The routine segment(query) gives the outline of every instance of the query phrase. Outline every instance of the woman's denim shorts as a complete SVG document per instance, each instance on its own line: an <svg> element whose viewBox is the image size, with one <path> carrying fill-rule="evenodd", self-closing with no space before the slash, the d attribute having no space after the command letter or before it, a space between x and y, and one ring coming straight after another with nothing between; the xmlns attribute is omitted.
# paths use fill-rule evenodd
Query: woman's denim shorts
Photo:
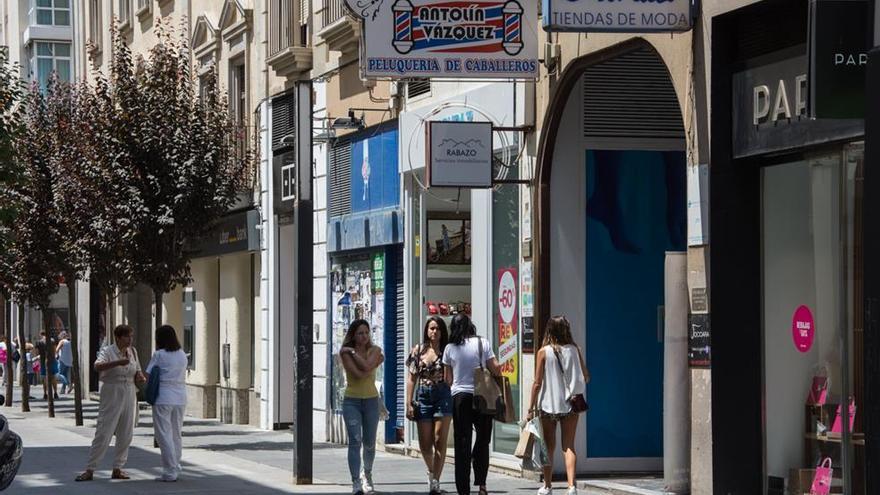
<svg viewBox="0 0 880 495"><path fill-rule="evenodd" d="M444 417L448 417L452 416L452 403L451 390L448 384L444 382L440 382L430 386L426 385L420 385L418 389L417 399L416 418L417 421L431 421Z"/></svg>

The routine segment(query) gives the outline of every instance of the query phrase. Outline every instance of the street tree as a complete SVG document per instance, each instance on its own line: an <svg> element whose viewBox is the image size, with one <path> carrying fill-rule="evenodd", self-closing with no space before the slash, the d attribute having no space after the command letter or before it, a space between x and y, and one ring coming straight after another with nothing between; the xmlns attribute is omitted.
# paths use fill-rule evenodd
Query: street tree
<svg viewBox="0 0 880 495"><path fill-rule="evenodd" d="M43 139L48 140L51 181L53 193L53 206L60 235L58 239L63 256L57 263L68 289L69 327L71 351L73 357L71 382L74 390L74 402L75 420L77 426L83 425L82 402L82 386L79 350L76 285L87 270L87 249L93 245L94 236L104 234L96 218L102 207L102 182L94 167L95 163L91 158L95 156L93 126L89 120L95 112L86 106L93 101L88 87L83 83L73 84L59 80L53 76L50 80L46 93L47 127L42 130Z"/></svg>
<svg viewBox="0 0 880 495"><path fill-rule="evenodd" d="M7 194L7 188L18 182L20 175L17 165L14 159L13 148L14 139L19 132L21 119L18 113L18 104L22 96L23 90L18 74L18 68L9 62L8 47L0 47L0 304L4 310L10 298L13 284L11 268L12 259L9 252L12 242L11 227L15 222L18 212L14 198ZM13 369L11 328L4 328L6 317L0 323L0 331L3 335L7 351L7 358L4 372L7 376L5 397L7 407L13 407ZM24 348L19 351L24 356ZM21 359L23 367L26 360ZM23 340L18 342L23 345Z"/></svg>
<svg viewBox="0 0 880 495"><path fill-rule="evenodd" d="M130 208L136 237L134 241L137 280L152 288L156 308L155 326L162 324L162 296L177 286L191 282L192 242L207 231L236 202L238 194L247 186L254 153L235 139L241 131L231 118L226 101L219 93L215 73L202 80L202 98L195 89L186 33L182 28L176 37L162 25L157 29L158 39L145 58L134 61L127 45L116 31L113 35L113 48L109 91L118 115L118 128L127 130L125 135L113 138L124 140L126 164L132 172L128 178Z"/></svg>
<svg viewBox="0 0 880 495"><path fill-rule="evenodd" d="M60 277L63 271L62 235L53 200L52 148L51 139L46 139L43 132L51 126L44 95L38 86L33 85L23 102L23 131L14 142L14 157L21 169L21 180L9 192L20 212L11 230L12 242L9 251L12 260L11 271L13 279L12 294L18 301L27 303L41 311L43 318L43 329L48 330L47 315L51 296L58 291ZM51 369L55 359L48 334L47 341L41 350L41 360L46 369L46 375L51 385ZM47 394L50 418L55 416L53 395L50 389ZM23 389L22 406L24 411L27 406L27 389ZM22 324L20 326L20 342L24 343Z"/></svg>

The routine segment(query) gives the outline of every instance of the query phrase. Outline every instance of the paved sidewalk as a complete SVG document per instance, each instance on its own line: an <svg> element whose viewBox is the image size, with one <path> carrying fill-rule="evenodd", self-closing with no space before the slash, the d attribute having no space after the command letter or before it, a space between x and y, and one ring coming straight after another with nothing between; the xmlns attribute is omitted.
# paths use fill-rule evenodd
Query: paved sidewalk
<svg viewBox="0 0 880 495"><path fill-rule="evenodd" d="M93 482L77 483L72 480L83 469L94 432L97 403L86 401L84 405L85 426L74 426L72 394L56 401L56 418L48 419L45 400L31 400L31 413L21 413L18 398L12 408L0 407L0 413L9 418L10 428L21 436L25 446L23 463L15 482L5 493L34 495L87 494L91 495L160 493L173 494L215 493L220 494L264 494L307 493L350 494L345 446L318 444L314 450L314 484L309 486L293 486L291 473L293 441L289 432L269 432L241 425L225 425L213 420L186 419L184 429L183 473L178 483L159 483L152 480L161 473L159 450L152 447L152 422L149 409L142 411L129 456L127 471L133 478L129 481L109 481L109 470L112 459L112 444ZM421 460L378 451L374 469L377 493L426 494L425 469ZM535 494L536 482L490 473L488 483L490 493ZM447 465L441 480L444 490L454 494L453 466Z"/></svg>

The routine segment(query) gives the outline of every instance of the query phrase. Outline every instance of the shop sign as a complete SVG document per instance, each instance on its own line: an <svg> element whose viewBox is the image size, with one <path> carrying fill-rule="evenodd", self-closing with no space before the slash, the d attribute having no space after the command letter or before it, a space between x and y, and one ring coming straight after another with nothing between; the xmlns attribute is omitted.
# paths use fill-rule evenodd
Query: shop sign
<svg viewBox="0 0 880 495"><path fill-rule="evenodd" d="M534 317L522 317L522 353L534 353Z"/></svg>
<svg viewBox="0 0 880 495"><path fill-rule="evenodd" d="M492 186L492 162L493 158L492 123L486 122L431 121L427 127L428 155L428 182L431 187L452 187L487 188Z"/></svg>
<svg viewBox="0 0 880 495"><path fill-rule="evenodd" d="M868 25L864 20L868 13L868 2L864 0L812 0L810 11L810 69L809 73L810 113L813 118L864 119L866 105L865 82L869 45Z"/></svg>
<svg viewBox="0 0 880 495"><path fill-rule="evenodd" d="M396 79L418 77L443 78L534 79L538 78L537 0L492 0L481 2L463 2L448 0L346 0L347 6L354 15L362 20L364 29L361 68L363 77Z"/></svg>
<svg viewBox="0 0 880 495"><path fill-rule="evenodd" d="M604 32L677 32L690 30L693 25L693 6L691 0L543 0L543 28L547 31Z"/></svg>
<svg viewBox="0 0 880 495"><path fill-rule="evenodd" d="M259 221L259 216L256 210L243 211L222 217L213 228L196 243L195 257L214 256L243 251L258 251L260 247L260 237L257 228Z"/></svg>
<svg viewBox="0 0 880 495"><path fill-rule="evenodd" d="M516 385L518 376L518 357L517 353L518 347L517 314L516 310L517 302L517 271L512 268L506 268L498 271L498 292L497 296L498 312L498 360L501 367L502 374L509 379L511 385Z"/></svg>
<svg viewBox="0 0 880 495"><path fill-rule="evenodd" d="M813 344L815 331L815 322L811 311L807 306L801 305L796 310L792 318L792 326L791 328L793 341L796 348L799 352L804 353L809 352Z"/></svg>
<svg viewBox="0 0 880 495"><path fill-rule="evenodd" d="M847 139L863 135L863 121L848 119L811 119L807 113L808 92L807 79L808 64L806 55L786 58L779 52L768 57L778 57L779 61L765 64L734 74L732 78L733 103L732 118L732 137L734 158L739 158L803 147L838 140Z"/></svg>
<svg viewBox="0 0 880 495"><path fill-rule="evenodd" d="M689 314L688 353L690 367L709 367L711 364L711 339L710 318L709 314L704 313L700 314Z"/></svg>

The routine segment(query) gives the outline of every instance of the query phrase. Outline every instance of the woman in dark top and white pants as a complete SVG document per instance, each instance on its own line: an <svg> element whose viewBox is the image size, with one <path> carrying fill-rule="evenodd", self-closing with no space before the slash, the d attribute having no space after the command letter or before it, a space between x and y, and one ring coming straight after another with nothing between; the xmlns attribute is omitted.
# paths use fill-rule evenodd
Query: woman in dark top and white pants
<svg viewBox="0 0 880 495"><path fill-rule="evenodd" d="M473 406L474 392L473 371L482 363L493 375L500 376L500 370L489 343L476 336L476 329L467 315L460 313L452 319L450 342L443 353L443 362L445 366L445 381L452 384L455 467L455 476L457 492L461 495L470 494L470 471L472 462L474 471L474 485L479 487L480 495L487 494L486 481L489 463L489 445L492 435L493 417L476 412ZM476 430L476 438L472 449L473 434Z"/></svg>

